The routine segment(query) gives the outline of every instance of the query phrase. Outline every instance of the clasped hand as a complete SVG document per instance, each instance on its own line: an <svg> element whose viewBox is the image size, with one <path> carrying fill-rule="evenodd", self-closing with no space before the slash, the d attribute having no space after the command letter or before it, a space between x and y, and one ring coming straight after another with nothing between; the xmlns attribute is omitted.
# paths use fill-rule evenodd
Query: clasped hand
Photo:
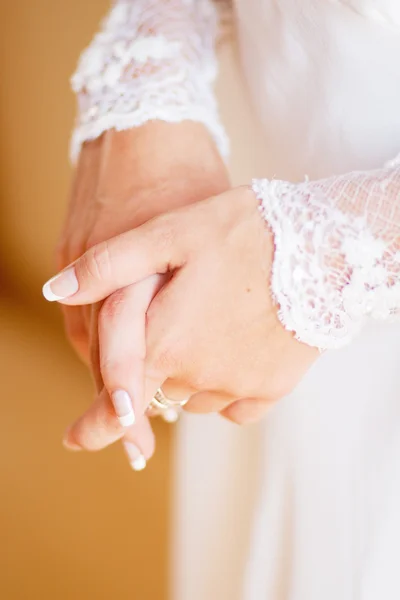
<svg viewBox="0 0 400 600"><path fill-rule="evenodd" d="M99 364L104 387L90 409L73 425L68 434L71 443L90 450L99 449L124 436L124 419L118 419L117 412L130 401L135 420L125 421L131 427L135 444L147 459L154 449L145 409L160 386L169 397L177 398L190 397L185 410L196 412L216 411L238 423L259 419L270 404L290 392L318 355L316 349L303 345L281 326L271 296L269 283L273 256L273 238L259 212L257 199L249 187L240 187L200 202L161 215L136 228L93 246L45 286L45 295L67 306L88 305L103 301L98 317Z"/></svg>

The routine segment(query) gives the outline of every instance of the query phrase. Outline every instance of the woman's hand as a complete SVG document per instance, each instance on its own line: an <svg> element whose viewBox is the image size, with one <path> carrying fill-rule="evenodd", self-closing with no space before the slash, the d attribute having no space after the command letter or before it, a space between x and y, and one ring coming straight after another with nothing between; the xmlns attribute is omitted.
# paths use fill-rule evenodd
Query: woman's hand
<svg viewBox="0 0 400 600"><path fill-rule="evenodd" d="M208 133L201 124L190 122L172 124L156 121L134 129L118 132L110 130L99 139L84 144L75 174L67 216L58 247L57 258L58 268L62 269L74 261L89 248L118 234L138 226L157 215L167 211L205 198L228 188L227 172ZM89 307L64 307L66 330L71 343L85 362L89 362L90 356L89 344L91 315L92 311Z"/></svg>
<svg viewBox="0 0 400 600"><path fill-rule="evenodd" d="M59 246L58 257L59 269L64 268L91 247L113 236L138 226L157 215L171 209L203 199L228 187L227 172L207 131L201 124L190 122L172 124L156 121L137 128L120 132L108 131L100 139L84 144L76 171L68 214ZM98 315L102 303L93 305L81 306L64 306L66 328L69 339L82 358L91 365L98 392L103 388L98 356ZM154 441L147 419L137 419L134 427L122 430L119 423L115 438L124 436L132 441L138 430L142 440L141 453L148 457L153 452ZM103 412L96 411L97 426L92 431L88 447L95 450L98 445L98 434L110 427L115 418L115 413L110 400L106 395L107 400L103 405ZM141 286L142 294L150 298L153 293L153 281ZM133 421L131 415L124 423Z"/></svg>
<svg viewBox="0 0 400 600"><path fill-rule="evenodd" d="M139 394L143 412L159 386L172 398L188 390L191 396L187 409L197 412L216 411L239 423L260 418L270 404L291 391L319 354L317 350L300 343L280 325L271 297L269 284L273 254L273 240L258 210L258 202L250 188L238 188L218 196L161 216L140 227L90 249L70 268L47 284L45 292L69 306L84 305L105 299L99 317L100 366L106 392L99 396L94 408L75 425L71 434L79 445L86 448L99 410L104 410L104 402L118 390L124 390L130 397ZM159 275L170 277L148 306L139 289L148 278L156 288ZM113 427L103 429L97 438L98 447L113 442L118 424L114 416ZM144 352L144 333L147 319L147 343Z"/></svg>

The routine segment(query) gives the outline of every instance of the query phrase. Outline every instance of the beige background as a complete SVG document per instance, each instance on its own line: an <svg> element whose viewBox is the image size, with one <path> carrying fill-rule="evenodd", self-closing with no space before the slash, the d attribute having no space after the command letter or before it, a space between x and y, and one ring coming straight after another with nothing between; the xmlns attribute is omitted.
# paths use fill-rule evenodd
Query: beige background
<svg viewBox="0 0 400 600"><path fill-rule="evenodd" d="M92 399L92 386L86 371L75 358L64 340L61 321L57 308L42 301L40 290L43 281L53 273L53 250L65 208L70 175L66 151L75 105L67 83L80 51L89 40L108 4L105 0L21 0L15 3L0 0L0 276L0 365L2 400L0 424L0 596L2 600L48 599L67 600L125 598L161 600L167 597L168 526L171 430L162 424L157 425L158 451L144 473L132 473L119 446L98 455L68 454L61 446L62 430Z"/></svg>
<svg viewBox="0 0 400 600"><path fill-rule="evenodd" d="M150 600L234 600L241 598L241 577L248 541L257 476L258 434L253 428L240 429L212 418L188 418L180 429L172 471L171 466L173 448L172 429L160 423L156 425L158 450L143 474L131 472L119 446L97 455L68 454L61 446L62 430L92 400L91 380L66 343L57 306L47 304L41 297L41 284L54 273L53 252L65 209L70 177L67 150L75 103L67 82L82 48L88 43L108 5L108 0L21 0L17 4L0 0L0 269L0 370L3 394L0 424L0 465L2 480L0 499L0 600L42 599L73 600L131 599ZM222 73L218 87L219 100L232 143L231 170L234 184L247 182L255 175L265 174L269 159L259 126L253 117L233 43L225 43L221 49Z"/></svg>

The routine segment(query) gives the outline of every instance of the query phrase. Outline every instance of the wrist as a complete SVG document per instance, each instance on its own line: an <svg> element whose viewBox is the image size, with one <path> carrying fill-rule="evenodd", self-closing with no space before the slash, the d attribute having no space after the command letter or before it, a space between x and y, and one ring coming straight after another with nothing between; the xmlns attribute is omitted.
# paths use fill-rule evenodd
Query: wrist
<svg viewBox="0 0 400 600"><path fill-rule="evenodd" d="M86 180L88 186L93 186L98 205L107 211L122 211L126 213L134 212L142 222L157 214L219 194L229 188L229 180L226 167L207 129L199 123L189 121L173 124L155 120L137 128L121 131L109 130L100 137L83 145L75 177L79 181Z"/></svg>
<svg viewBox="0 0 400 600"><path fill-rule="evenodd" d="M185 121L178 123L170 123L162 121L150 121L139 127L118 131L111 129L107 131L97 140L86 142L84 148L88 145L95 143L100 143L102 156L108 161L114 156L121 160L128 160L133 161L133 165L139 176L145 178L163 177L170 174L180 168L189 168L208 173L214 173L222 178L228 179L226 167L211 136L205 126L200 123L189 121Z"/></svg>
<svg viewBox="0 0 400 600"><path fill-rule="evenodd" d="M114 130L107 131L98 142L101 147L100 151L102 170L113 183L113 192L114 198L119 195L114 186L124 182L129 186L129 194L121 190L123 197L146 196L146 202L157 202L157 195L166 197L173 203L166 208L171 208L221 193L229 188L229 176L225 165L208 130L201 124L188 121L180 123L168 123L161 121L152 121L140 127L118 132Z"/></svg>

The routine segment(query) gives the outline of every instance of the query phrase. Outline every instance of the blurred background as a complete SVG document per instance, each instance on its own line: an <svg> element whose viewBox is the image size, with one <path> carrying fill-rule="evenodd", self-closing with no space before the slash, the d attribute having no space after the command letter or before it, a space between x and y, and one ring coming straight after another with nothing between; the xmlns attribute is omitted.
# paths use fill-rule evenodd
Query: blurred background
<svg viewBox="0 0 400 600"><path fill-rule="evenodd" d="M97 454L69 453L60 445L64 429L92 401L93 389L87 369L78 361L65 339L59 308L42 300L41 286L54 272L54 251L65 212L71 175L68 159L68 146L76 105L68 83L81 51L89 42L110 5L109 0L20 0L15 3L0 1L0 367L2 390L0 426L0 465L2 481L0 500L0 600L103 600L131 598L149 600L238 600L241 596L242 577L257 486L258 434L255 428L237 428L216 417L186 417L177 429L156 420L157 451L143 473L132 472L119 445ZM234 36L228 36L220 49L221 71L216 93L232 144L230 167L233 185L249 182L253 176L262 175L273 159L253 111L242 75Z"/></svg>
<svg viewBox="0 0 400 600"><path fill-rule="evenodd" d="M74 113L74 101L68 82L80 52L90 39L110 3L106 0L21 0L15 3L0 0L0 287L0 364L2 395L0 426L0 462L1 476L0 513L0 596L2 600L48 599L67 600L125 598L164 600L168 595L169 484L172 428L162 423L156 423L157 451L144 473L135 474L130 468L119 445L97 455L67 453L60 444L64 429L92 400L92 385L87 371L75 357L64 338L62 320L57 306L46 303L41 297L41 285L54 272L53 253L65 210L70 178L67 150Z"/></svg>

